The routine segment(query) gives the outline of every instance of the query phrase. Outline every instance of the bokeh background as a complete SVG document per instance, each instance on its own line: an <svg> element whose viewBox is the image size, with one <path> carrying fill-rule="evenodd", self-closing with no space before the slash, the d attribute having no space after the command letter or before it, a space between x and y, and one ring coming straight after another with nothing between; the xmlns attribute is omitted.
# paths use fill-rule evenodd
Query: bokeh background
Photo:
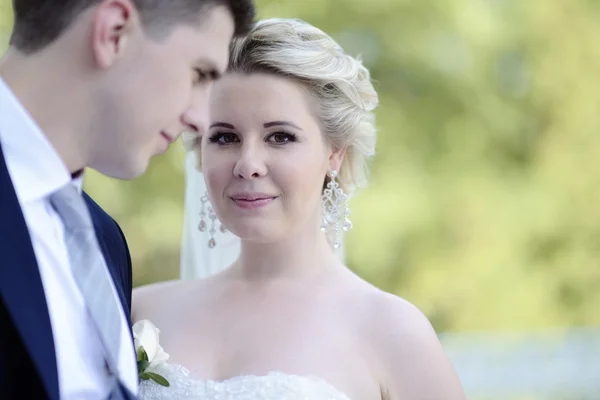
<svg viewBox="0 0 600 400"><path fill-rule="evenodd" d="M351 202L354 227L347 239L346 260L350 268L377 286L410 300L426 313L441 337L471 399L600 399L600 123L600 0L370 0L325 0L281 1L257 0L260 17L300 17L332 34L349 53L361 55L375 78L380 95L378 153L372 165L371 184ZM131 182L114 181L89 170L85 189L123 226L133 258L135 285L178 278L184 195L184 149L179 143L162 156L154 159L146 176ZM0 55L6 49L12 22L11 0L0 0Z"/></svg>

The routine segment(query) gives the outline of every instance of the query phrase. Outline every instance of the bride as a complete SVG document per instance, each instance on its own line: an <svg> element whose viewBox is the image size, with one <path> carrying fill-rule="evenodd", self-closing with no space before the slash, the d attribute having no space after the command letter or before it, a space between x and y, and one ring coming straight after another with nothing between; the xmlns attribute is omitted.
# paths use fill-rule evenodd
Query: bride
<svg viewBox="0 0 600 400"><path fill-rule="evenodd" d="M231 48L229 72L213 86L210 108L210 129L193 143L207 186L206 198L186 200L200 202L200 227L210 233L210 242L199 242L196 246L220 246L221 225L241 239L232 265L202 280L183 280L150 285L134 290L132 320L137 323L137 343L144 342L143 326L160 329L160 344L151 343L149 372L165 377L170 386L162 386L151 379L140 382L140 399L256 399L361 400L464 399L462 388L427 318L405 300L381 291L352 273L335 254L343 231L350 228L346 198L366 182L365 164L374 153L375 131L373 112L378 100L367 69L357 60L347 55L328 35L303 21L288 19L272 19L259 22L246 38L236 39Z"/></svg>

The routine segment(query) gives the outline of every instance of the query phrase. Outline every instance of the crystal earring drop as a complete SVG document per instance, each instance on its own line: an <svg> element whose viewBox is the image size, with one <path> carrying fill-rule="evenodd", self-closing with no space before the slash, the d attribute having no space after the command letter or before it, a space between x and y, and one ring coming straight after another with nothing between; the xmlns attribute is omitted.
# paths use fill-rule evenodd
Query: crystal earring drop
<svg viewBox="0 0 600 400"><path fill-rule="evenodd" d="M349 218L350 212L347 202L348 198L336 179L338 174L336 170L331 170L329 174L330 179L325 188L322 195L322 218L321 231L328 233L332 233L333 243L333 247L336 249L342 246L342 235L341 231L348 231L352 228L352 224ZM343 222L340 221L343 215Z"/></svg>
<svg viewBox="0 0 600 400"><path fill-rule="evenodd" d="M210 237L209 241L208 242L208 247L212 249L216 246L215 234L216 234L215 224L216 224L217 217L212 208L209 205L208 210L208 214L209 218L211 221L211 226L209 231Z"/></svg>
<svg viewBox="0 0 600 400"><path fill-rule="evenodd" d="M207 224L205 218L207 214L206 213L206 204L208 201L208 197L206 193L201 198L201 210L199 214L200 215L200 219L199 223L198 228L200 232L205 232L207 227Z"/></svg>
<svg viewBox="0 0 600 400"><path fill-rule="evenodd" d="M210 236L208 242L208 247L212 249L217 245L215 236L217 232L216 225L218 220L216 214L211 206L209 200L208 195L205 191L205 194L201 198L200 223L199 221L198 230L201 232L205 232L208 230ZM219 222L219 231L226 234L227 230L223 224ZM210 229L207 221L207 217L210 222Z"/></svg>

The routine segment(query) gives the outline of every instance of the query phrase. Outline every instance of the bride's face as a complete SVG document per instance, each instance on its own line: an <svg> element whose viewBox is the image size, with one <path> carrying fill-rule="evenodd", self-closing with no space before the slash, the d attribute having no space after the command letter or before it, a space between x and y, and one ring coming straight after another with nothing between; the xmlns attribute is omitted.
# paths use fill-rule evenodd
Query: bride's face
<svg viewBox="0 0 600 400"><path fill-rule="evenodd" d="M291 80L267 74L228 74L214 85L210 103L210 130L202 137L202 168L208 188L209 198L219 219L231 232L245 240L267 243L277 241L301 229L314 229L315 233L319 232L321 190L328 169L339 165L338 152L332 152L322 135L318 120L312 110L316 102L301 85Z"/></svg>

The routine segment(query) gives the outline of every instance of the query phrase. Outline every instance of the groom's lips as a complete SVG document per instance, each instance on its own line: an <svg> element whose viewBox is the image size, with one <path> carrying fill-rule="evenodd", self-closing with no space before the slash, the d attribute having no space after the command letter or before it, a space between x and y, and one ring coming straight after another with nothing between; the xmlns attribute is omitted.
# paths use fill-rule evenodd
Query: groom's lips
<svg viewBox="0 0 600 400"><path fill-rule="evenodd" d="M161 131L161 136L165 138L169 144L174 142L175 140L176 139L163 131Z"/></svg>

